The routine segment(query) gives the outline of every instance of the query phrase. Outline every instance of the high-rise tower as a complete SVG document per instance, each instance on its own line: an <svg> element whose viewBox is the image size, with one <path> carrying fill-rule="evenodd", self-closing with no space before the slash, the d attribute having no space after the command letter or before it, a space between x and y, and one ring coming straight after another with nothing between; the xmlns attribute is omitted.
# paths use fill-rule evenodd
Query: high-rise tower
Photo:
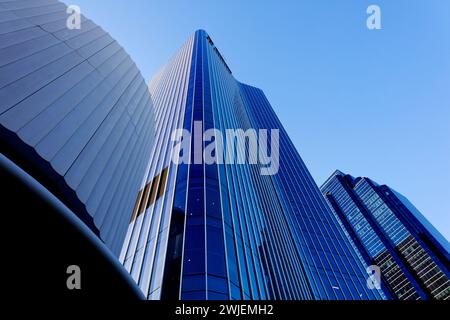
<svg viewBox="0 0 450 320"><path fill-rule="evenodd" d="M140 189L120 259L149 299L172 298L179 299L380 299L385 297L382 291L369 289L366 284L365 263L331 211L261 90L237 82L221 54L205 31L200 30L190 37L174 57L151 81L150 88L156 110L157 138L149 169ZM245 151L257 139L259 150L265 151L265 158ZM229 163L229 152L248 157L246 163ZM202 151L210 150L215 161L211 162L202 157ZM187 134L180 138L175 134L180 128ZM230 144L230 129L236 134ZM174 155L185 161L174 161ZM216 135L208 135L213 128Z"/></svg>
<svg viewBox="0 0 450 320"><path fill-rule="evenodd" d="M382 278L395 297L399 299L450 299L450 273L449 268L450 246L447 240L429 224L419 211L402 195L385 185L379 185L368 178L355 178L337 170L324 184L321 189L328 202L341 219L345 228L352 236L358 244L368 263L376 265L380 268Z"/></svg>

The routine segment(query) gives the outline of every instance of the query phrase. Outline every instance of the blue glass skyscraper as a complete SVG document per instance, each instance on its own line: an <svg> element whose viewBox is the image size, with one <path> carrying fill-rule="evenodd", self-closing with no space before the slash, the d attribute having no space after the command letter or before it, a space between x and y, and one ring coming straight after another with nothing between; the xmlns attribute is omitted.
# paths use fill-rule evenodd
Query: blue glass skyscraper
<svg viewBox="0 0 450 320"><path fill-rule="evenodd" d="M367 287L366 262L341 226L340 221L330 209L271 107L261 90L238 82L210 37L205 31L199 30L192 35L165 67L160 70L149 85L156 110L156 141L147 173L139 191L120 258L126 268L149 299L382 299L387 296L380 290L372 290ZM215 153L216 163L196 162L196 128L203 132L213 129L225 136L229 129L242 130L249 139L248 130L278 129L279 136L270 135L270 140L279 139L279 160L272 163L278 170L270 175L261 174L266 165L259 163L233 164L223 160L224 154ZM172 138L176 129L184 129L192 135L182 140L187 147L182 156L192 161L177 163L173 161L173 154L178 151ZM200 144L200 151L211 145L218 147L220 143L217 137L211 137ZM268 153L276 152L269 142Z"/></svg>
<svg viewBox="0 0 450 320"><path fill-rule="evenodd" d="M446 300L450 298L450 246L447 240L437 232L413 205L402 195L385 185L379 185L368 178L355 178L337 170L324 184L321 189L328 202L342 221L344 227L352 236L369 264L376 265L380 268L382 279L394 296L399 299L439 299Z"/></svg>

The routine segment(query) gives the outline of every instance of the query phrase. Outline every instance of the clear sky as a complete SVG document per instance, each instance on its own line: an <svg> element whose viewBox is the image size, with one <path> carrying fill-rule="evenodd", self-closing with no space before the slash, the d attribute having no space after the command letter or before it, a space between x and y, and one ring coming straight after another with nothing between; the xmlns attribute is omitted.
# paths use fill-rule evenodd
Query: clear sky
<svg viewBox="0 0 450 320"><path fill-rule="evenodd" d="M336 168L356 176L367 176L382 184L387 184L406 196L446 238L450 240L450 0L295 0L289 1L253 0L159 0L64 0L68 4L78 4L83 13L100 25L119 41L135 61L146 79L150 78L176 51L196 29L205 29L211 36L238 80L263 89L318 184L322 184ZM382 13L382 30L369 31L366 26L366 8L372 4L379 5Z"/></svg>

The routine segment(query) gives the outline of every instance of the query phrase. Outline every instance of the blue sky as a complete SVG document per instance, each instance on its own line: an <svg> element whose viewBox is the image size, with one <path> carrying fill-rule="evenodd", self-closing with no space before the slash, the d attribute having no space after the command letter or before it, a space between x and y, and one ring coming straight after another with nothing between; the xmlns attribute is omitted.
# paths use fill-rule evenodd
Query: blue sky
<svg viewBox="0 0 450 320"><path fill-rule="evenodd" d="M406 196L446 238L450 238L450 1L442 0L324 0L266 1L238 0L217 1L205 0L163 0L159 1L139 0L116 1L104 0L66 0L66 4L79 4L83 13L99 24L121 43L136 62L146 79L150 78L176 51L196 29L205 29L211 36L238 80L263 89L318 184L322 184L336 168L356 176L367 176L380 183L387 184ZM369 31L366 27L366 9L371 4L379 4L382 14L382 30Z"/></svg>

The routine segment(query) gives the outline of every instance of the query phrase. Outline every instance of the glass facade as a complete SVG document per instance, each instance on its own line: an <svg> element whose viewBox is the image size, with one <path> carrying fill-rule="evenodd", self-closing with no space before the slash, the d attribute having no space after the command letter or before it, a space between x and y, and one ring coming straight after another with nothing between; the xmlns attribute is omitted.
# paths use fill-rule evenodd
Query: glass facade
<svg viewBox="0 0 450 320"><path fill-rule="evenodd" d="M203 30L196 31L147 85L138 69L127 53L111 36L90 20L82 15L80 29L68 29L67 5L55 0L0 1L0 152L34 178L76 214L107 246L119 259L148 299L217 300L295 300L376 300L394 297L400 299L450 299L449 244L428 223L407 199L387 186L380 186L366 178L355 178L338 171L319 189L262 91L237 81L209 35ZM267 167L266 159L248 152L246 148L252 143L251 131L278 133L268 136L267 154L274 155L273 140L279 142L279 158L271 159L278 170L273 174L261 174ZM230 129L244 133L244 144L226 145L216 135L205 138L203 133L212 130L226 137ZM367 284L367 267L374 264L381 268L383 283L381 289L370 289ZM181 129L192 134L180 140L188 148L180 150L174 140L174 131ZM233 155L248 157L248 163L231 163L226 161L230 150ZM210 146L214 160L211 164L202 155ZM173 162L176 153L188 162ZM264 147L259 140L258 150Z"/></svg>
<svg viewBox="0 0 450 320"><path fill-rule="evenodd" d="M450 299L449 244L436 230L429 225L422 216L405 197L385 185L380 186L368 178L354 178L337 170L324 184L321 189L328 202L340 218L347 231L353 234L369 263L380 266L382 278L394 297L401 299Z"/></svg>
<svg viewBox="0 0 450 320"><path fill-rule="evenodd" d="M90 20L81 15L80 29L67 29L67 5L55 0L11 1L0 1L0 141L1 153L19 165L55 195L101 238L118 257L124 239L129 219L142 178L147 167L154 137L154 111L147 85L135 64L124 50L111 36Z"/></svg>
<svg viewBox="0 0 450 320"><path fill-rule="evenodd" d="M157 73L149 85L156 111L156 141L149 166L137 197L120 258L148 299L226 300L232 299L385 299L385 294L380 290L370 290L367 286L366 261L358 251L355 243L341 226L341 221L329 207L261 90L248 86L237 81L212 40L205 31L199 30L184 44L170 62ZM199 146L195 143L196 129L202 132L213 129L225 136L228 129L242 130L255 129L279 129L279 173L272 175L261 175L262 164L254 163L236 164L226 162L223 154L218 152L213 155L217 161L210 163L203 159L196 161ZM173 153L179 152L172 140L172 134L178 128L194 134L182 142L189 147L183 150L181 156L192 161L177 163L172 160ZM213 144L218 151L222 142L215 137L200 145L200 151ZM236 153L246 153L241 144Z"/></svg>

